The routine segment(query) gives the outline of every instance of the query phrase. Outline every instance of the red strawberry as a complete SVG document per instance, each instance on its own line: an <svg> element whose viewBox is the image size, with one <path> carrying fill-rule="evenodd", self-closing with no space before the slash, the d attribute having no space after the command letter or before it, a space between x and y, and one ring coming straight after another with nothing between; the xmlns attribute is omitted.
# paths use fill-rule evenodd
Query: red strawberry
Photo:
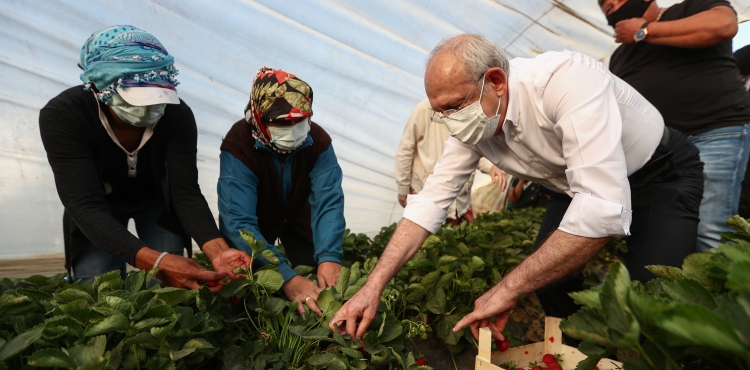
<svg viewBox="0 0 750 370"><path fill-rule="evenodd" d="M550 364L547 368L547 370L563 370L563 369L560 364L554 363L552 364Z"/></svg>
<svg viewBox="0 0 750 370"><path fill-rule="evenodd" d="M543 369L539 366L534 366L529 370L541 370Z"/></svg>
<svg viewBox="0 0 750 370"><path fill-rule="evenodd" d="M232 304L236 304L240 302L240 300L239 298L235 296L232 296L228 298L229 303Z"/></svg>
<svg viewBox="0 0 750 370"><path fill-rule="evenodd" d="M509 342L506 340L497 340L496 338L495 343L498 350L498 351L502 352L506 351L509 347Z"/></svg>
<svg viewBox="0 0 750 370"><path fill-rule="evenodd" d="M593 370L599 370L598 366L595 366Z"/></svg>
<svg viewBox="0 0 750 370"><path fill-rule="evenodd" d="M207 281L206 284L207 286L212 288L213 287L217 287L221 285L221 282L219 281Z"/></svg>
<svg viewBox="0 0 750 370"><path fill-rule="evenodd" d="M362 354L366 355L367 353L367 352L364 347L363 341L360 341L360 346L359 350Z"/></svg>
<svg viewBox="0 0 750 370"><path fill-rule="evenodd" d="M425 366L427 363L426 359L423 357L416 360L415 361L416 364L420 366Z"/></svg>
<svg viewBox="0 0 750 370"><path fill-rule="evenodd" d="M431 323L431 319L429 315L425 315L425 319L424 322L429 325Z"/></svg>
<svg viewBox="0 0 750 370"><path fill-rule="evenodd" d="M545 354L543 357L542 361L546 364L548 365L557 363L557 360L555 356L551 354Z"/></svg>

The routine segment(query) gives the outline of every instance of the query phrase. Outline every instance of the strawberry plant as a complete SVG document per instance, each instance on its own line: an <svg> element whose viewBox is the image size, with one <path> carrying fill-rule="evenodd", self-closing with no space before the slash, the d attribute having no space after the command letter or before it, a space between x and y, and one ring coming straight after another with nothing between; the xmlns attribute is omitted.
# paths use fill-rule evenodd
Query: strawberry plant
<svg viewBox="0 0 750 370"><path fill-rule="evenodd" d="M750 223L736 215L727 222L737 232L725 234L724 238L735 243L723 245L714 250L690 255L684 260L682 269L664 266L648 267L658 278L644 285L630 280L628 272L623 265L616 263L610 268L603 285L586 291L570 294L584 308L561 323L561 329L569 335L584 340L578 349L589 356L578 368L592 370L599 359L618 353L624 360L625 369L717 369L721 368L750 369L750 241Z"/></svg>

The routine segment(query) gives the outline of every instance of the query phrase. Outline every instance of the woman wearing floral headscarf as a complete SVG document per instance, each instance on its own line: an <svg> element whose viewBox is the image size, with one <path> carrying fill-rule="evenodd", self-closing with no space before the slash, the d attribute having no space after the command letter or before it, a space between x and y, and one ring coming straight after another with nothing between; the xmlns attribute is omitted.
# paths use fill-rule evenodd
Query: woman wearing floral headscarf
<svg viewBox="0 0 750 370"><path fill-rule="evenodd" d="M40 132L64 210L63 223L67 269L72 270L74 279L90 282L99 274L119 269L124 276L126 262L143 270L159 267L159 278L167 285L184 288L199 288L202 281L216 281L230 275L233 268L248 265L251 259L246 253L228 248L199 189L196 162L197 129L192 110L177 97L174 59L153 35L131 26L113 26L92 34L81 50L79 66L84 72L79 76L85 85L69 88L51 100L40 112ZM191 236L211 259L217 272L205 271L193 260L182 257L184 247L190 254ZM127 231L127 225L131 217L135 222L138 238Z"/></svg>
<svg viewBox="0 0 750 370"><path fill-rule="evenodd" d="M304 304L320 314L316 302L320 289L336 284L340 272L343 253L342 244L345 223L343 214L344 198L341 186L342 174L328 134L319 126L311 121L313 93L309 85L294 75L284 71L264 67L257 72L253 82L250 100L245 110L245 118L234 124L224 139L221 147L220 176L218 186L220 221L220 228L233 247L247 250L247 246L240 237L239 230L252 231L257 239L266 242L281 261L278 269L284 278L282 289L290 300L296 301L301 312ZM311 281L297 274L273 246L277 239L281 240L291 264L317 267L318 287Z"/></svg>

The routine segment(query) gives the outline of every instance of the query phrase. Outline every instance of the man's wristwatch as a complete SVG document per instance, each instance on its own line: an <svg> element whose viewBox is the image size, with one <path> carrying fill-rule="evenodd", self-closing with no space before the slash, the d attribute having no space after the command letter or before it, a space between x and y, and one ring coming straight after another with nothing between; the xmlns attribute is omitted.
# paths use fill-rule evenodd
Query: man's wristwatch
<svg viewBox="0 0 750 370"><path fill-rule="evenodd" d="M650 22L645 22L641 27L634 35L634 39L636 43L641 42L643 42L646 38L648 34L647 26L648 26Z"/></svg>

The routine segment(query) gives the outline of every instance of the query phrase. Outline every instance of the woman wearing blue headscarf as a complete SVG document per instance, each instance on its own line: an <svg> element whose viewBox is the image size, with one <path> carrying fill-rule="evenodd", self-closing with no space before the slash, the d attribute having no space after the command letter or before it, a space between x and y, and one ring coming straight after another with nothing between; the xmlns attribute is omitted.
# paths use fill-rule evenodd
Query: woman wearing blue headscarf
<svg viewBox="0 0 750 370"><path fill-rule="evenodd" d="M119 269L124 276L126 262L142 270L159 267L159 278L167 285L184 288L198 288L203 281L215 281L227 277L233 278L232 268L250 265L250 257L244 252L229 248L218 228L199 187L196 163L197 127L191 109L177 97L174 59L153 35L131 26L115 26L93 33L81 50L79 66L84 72L79 76L85 85L69 88L51 100L40 112L40 131L59 195L65 209L63 220L66 266L76 280L90 282L99 274ZM191 259L182 257L184 247L190 254L191 236L212 261L216 272L206 271ZM138 238L126 229L130 219L134 219Z"/></svg>

